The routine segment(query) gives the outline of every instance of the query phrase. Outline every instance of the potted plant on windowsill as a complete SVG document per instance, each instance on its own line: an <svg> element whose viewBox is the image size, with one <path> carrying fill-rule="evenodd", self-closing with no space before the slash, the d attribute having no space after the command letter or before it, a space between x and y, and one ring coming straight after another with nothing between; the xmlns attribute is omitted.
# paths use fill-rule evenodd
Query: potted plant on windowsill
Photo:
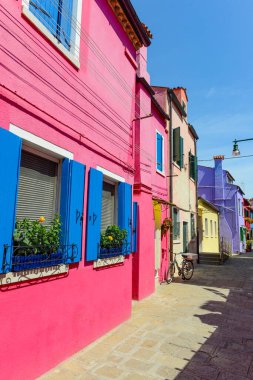
<svg viewBox="0 0 253 380"><path fill-rule="evenodd" d="M27 218L23 220L19 220L16 222L13 240L12 271L17 271L42 267L57 265L63 262L63 255L60 251L60 241L61 223L59 215L55 215L54 219L51 225L49 226L44 225L45 219L42 215L38 220L32 221Z"/></svg>
<svg viewBox="0 0 253 380"><path fill-rule="evenodd" d="M122 248L127 237L127 231L124 229L120 229L119 227L115 225L110 225L112 226L108 226L104 233L101 234L100 247L100 256L103 257L108 257L110 256L122 254Z"/></svg>

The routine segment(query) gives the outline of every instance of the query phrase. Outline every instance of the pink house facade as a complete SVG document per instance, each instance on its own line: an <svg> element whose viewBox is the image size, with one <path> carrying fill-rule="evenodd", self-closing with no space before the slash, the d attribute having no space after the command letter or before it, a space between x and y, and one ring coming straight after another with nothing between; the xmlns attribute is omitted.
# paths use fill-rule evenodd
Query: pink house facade
<svg viewBox="0 0 253 380"><path fill-rule="evenodd" d="M167 163L166 115L155 102L149 88L145 66L137 50L150 44L150 33L141 23L129 0L76 0L60 3L56 0L20 0L13 2L2 0L0 7L1 14L0 155L3 164L0 170L1 185L0 196L0 283L2 312L0 342L1 377L11 379L33 379L130 317L132 298L141 299L154 292L155 268L161 281L168 265L167 248L167 234L160 235L160 258L155 258L154 231L155 227L154 202L161 204L161 222L167 215L166 201L168 197L167 184ZM16 222L27 218L33 220L43 217L48 228L54 222L56 213L61 215L61 239L55 252L40 251L34 242L33 249L25 240L27 236L16 236L16 241L23 241L24 246L14 246L13 239ZM123 245L115 250L104 250L99 238L109 225L116 225L127 232ZM151 113L153 117L141 119ZM139 81L143 76L147 82Z"/></svg>

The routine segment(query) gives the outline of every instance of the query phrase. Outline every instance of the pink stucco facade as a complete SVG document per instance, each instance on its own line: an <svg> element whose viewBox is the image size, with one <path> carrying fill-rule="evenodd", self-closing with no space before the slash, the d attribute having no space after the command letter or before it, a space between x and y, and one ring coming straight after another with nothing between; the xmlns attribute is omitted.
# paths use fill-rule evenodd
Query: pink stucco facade
<svg viewBox="0 0 253 380"><path fill-rule="evenodd" d="M111 9L106 0L83 0L82 5L81 25L84 31L80 43L80 68L75 67L37 28L32 22L22 15L22 1L2 0L0 5L1 17L0 37L2 42L1 47L0 92L0 127L9 131L11 125L72 153L74 159L86 165L86 172L99 166L119 176L134 187L134 200L139 201L138 252L125 257L124 263L95 269L92 264L85 261L85 252L88 176L85 181L82 259L79 263L70 265L68 275L47 277L39 280L24 281L0 288L1 306L2 311L0 319L1 328L0 343L1 379L33 379L130 317L132 297L140 299L154 292L154 237L153 198L167 199L167 176L155 172L155 129L166 135L164 118L151 103L150 96L136 81L136 51ZM133 121L136 117L136 93L149 102L149 112L153 112L154 117L138 122ZM162 239L161 280L167 264L167 236ZM165 137L165 151L167 152L167 141ZM139 127L141 133L135 133Z"/></svg>

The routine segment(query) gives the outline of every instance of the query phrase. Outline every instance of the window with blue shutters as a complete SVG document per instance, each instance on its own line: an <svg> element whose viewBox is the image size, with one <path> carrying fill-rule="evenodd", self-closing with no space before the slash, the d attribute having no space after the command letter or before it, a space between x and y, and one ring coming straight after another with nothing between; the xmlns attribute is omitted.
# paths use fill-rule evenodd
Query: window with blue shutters
<svg viewBox="0 0 253 380"><path fill-rule="evenodd" d="M91 168L89 174L88 202L86 239L86 261L94 261L100 259L119 256L128 254L132 252L132 186L129 184L111 179L106 176L99 170ZM121 244L114 246L113 239L113 232L111 236L111 245L105 247L101 238L111 226L127 231L126 239L123 240Z"/></svg>
<svg viewBox="0 0 253 380"><path fill-rule="evenodd" d="M80 67L79 59L80 43L80 31L78 25L81 25L82 4L82 0L22 0L22 13L32 24L61 51L76 67Z"/></svg>
<svg viewBox="0 0 253 380"><path fill-rule="evenodd" d="M162 135L158 132L156 132L156 170L159 172L163 173L164 171L164 139Z"/></svg>
<svg viewBox="0 0 253 380"><path fill-rule="evenodd" d="M72 0L29 0L29 9L36 17L50 32L66 49L70 50L71 46L71 34L72 14L72 10L73 4Z"/></svg>
<svg viewBox="0 0 253 380"><path fill-rule="evenodd" d="M5 163L4 168L0 169L1 184L0 193L0 206L1 210L0 221L0 272L5 273L24 270L78 262L81 260L82 250L83 205L85 172L85 166L78 162L67 159L59 160L24 145L22 139L10 132L0 128L0 160ZM59 214L61 225L56 235L50 235L50 229L57 214ZM43 239L41 230L37 230L40 225L44 228Z"/></svg>

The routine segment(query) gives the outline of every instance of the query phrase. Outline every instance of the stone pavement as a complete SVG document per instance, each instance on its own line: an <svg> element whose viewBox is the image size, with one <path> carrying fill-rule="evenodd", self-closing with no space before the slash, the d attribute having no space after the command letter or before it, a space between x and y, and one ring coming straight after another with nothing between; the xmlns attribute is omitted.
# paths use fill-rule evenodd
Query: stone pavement
<svg viewBox="0 0 253 380"><path fill-rule="evenodd" d="M191 281L184 282L180 279L169 285L158 285L156 293L144 301L134 303L132 318L89 346L79 352L40 378L40 380L72 379L95 380L121 379L128 380L246 380L253 379L253 253L238 256L234 256L223 266L198 266Z"/></svg>

